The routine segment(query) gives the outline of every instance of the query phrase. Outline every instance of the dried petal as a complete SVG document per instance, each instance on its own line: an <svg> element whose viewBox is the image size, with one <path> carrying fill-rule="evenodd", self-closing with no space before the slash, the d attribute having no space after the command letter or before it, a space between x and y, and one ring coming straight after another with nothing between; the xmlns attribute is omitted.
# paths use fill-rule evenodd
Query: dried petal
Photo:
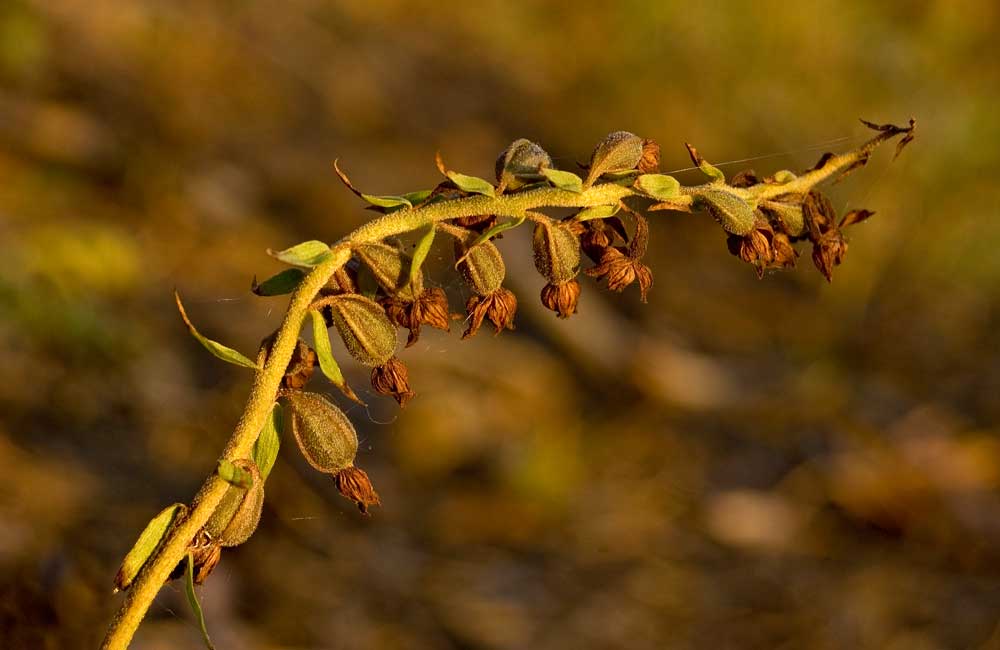
<svg viewBox="0 0 1000 650"><path fill-rule="evenodd" d="M555 312L559 318L567 318L577 312L577 305L581 289L578 282L574 279L563 282L546 284L541 291L541 300L543 305L550 310Z"/></svg>
<svg viewBox="0 0 1000 650"><path fill-rule="evenodd" d="M644 139L642 142L642 155L638 164L638 170L644 174L654 173L658 172L660 163L660 147L657 142L651 139Z"/></svg>
<svg viewBox="0 0 1000 650"><path fill-rule="evenodd" d="M336 486L342 495L356 503L361 513L368 515L368 507L381 505L380 498L373 487L367 474L362 469L352 466L340 471L335 477Z"/></svg>
<svg viewBox="0 0 1000 650"><path fill-rule="evenodd" d="M495 325L495 334L499 334L504 329L515 330L513 322L517 309L517 300L515 294L502 287L485 296L472 295L469 299L466 306L469 320L468 328L462 336L463 340L472 337L477 333L483 322L487 318Z"/></svg>
<svg viewBox="0 0 1000 650"><path fill-rule="evenodd" d="M300 339L292 355L283 380L285 387L292 390L298 390L305 386L312 377L317 360L316 352Z"/></svg>
<svg viewBox="0 0 1000 650"><path fill-rule="evenodd" d="M409 387L407 367L397 357L393 356L384 364L373 368L371 375L371 382L374 389L379 394L393 397L401 407L405 407L406 403L416 395Z"/></svg>

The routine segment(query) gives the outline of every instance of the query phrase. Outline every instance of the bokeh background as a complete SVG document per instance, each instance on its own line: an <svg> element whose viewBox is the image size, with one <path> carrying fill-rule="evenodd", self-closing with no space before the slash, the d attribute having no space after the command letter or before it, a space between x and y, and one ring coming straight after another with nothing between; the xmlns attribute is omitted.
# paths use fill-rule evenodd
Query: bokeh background
<svg viewBox="0 0 1000 650"><path fill-rule="evenodd" d="M148 519L168 503L189 500L213 464L243 407L251 377L210 357L186 334L171 301L176 286L203 332L249 353L279 321L286 300L254 298L249 282L281 268L263 251L314 238L333 241L371 216L331 173L336 157L367 192L392 193L432 187L438 180L432 156L439 149L452 168L488 177L497 152L517 136L537 140L569 168L610 130L627 129L661 142L666 171L690 166L681 143L691 141L713 162L756 159L722 169L804 170L824 152L855 146L868 135L856 118L899 123L917 117L919 137L895 164L886 150L830 192L838 209L866 206L878 215L851 232L849 257L828 286L804 255L797 270L756 280L753 270L728 254L721 230L708 217L659 213L652 226L650 303L641 305L634 287L619 297L586 280L578 318L560 323L536 304L540 286L523 233L501 242L521 305L517 332L468 340L430 330L404 356L419 396L404 412L367 390L370 411L344 403L364 439L359 462L372 476L385 505L365 519L286 444L270 480L262 524L250 543L228 553L200 594L218 648L893 648L1000 647L1000 242L1000 117L1000 5L989 0L898 2L501 2L4 0L0 17L0 646L12 649L95 648L121 598L110 593L116 566ZM200 647L199 634L177 584L164 587L132 646L144 650ZM459 312L466 296L440 252L430 267ZM346 363L355 387L367 388L364 370Z"/></svg>

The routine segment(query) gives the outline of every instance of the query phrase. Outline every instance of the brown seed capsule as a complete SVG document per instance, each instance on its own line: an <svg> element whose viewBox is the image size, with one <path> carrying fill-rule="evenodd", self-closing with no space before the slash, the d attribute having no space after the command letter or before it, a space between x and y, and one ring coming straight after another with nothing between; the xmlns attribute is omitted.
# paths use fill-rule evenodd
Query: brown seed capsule
<svg viewBox="0 0 1000 650"><path fill-rule="evenodd" d="M603 174L611 172L624 171L636 169L643 157L643 139L636 135L626 131L617 131L608 135L593 151L589 165L588 175L584 186L589 187Z"/></svg>
<svg viewBox="0 0 1000 650"><path fill-rule="evenodd" d="M411 257L395 246L380 242L355 245L352 251L369 269L382 289L390 296L395 296L412 301L423 289L423 282L422 273L418 273L416 277L411 281L410 275Z"/></svg>
<svg viewBox="0 0 1000 650"><path fill-rule="evenodd" d="M413 345L419 338L421 325L426 324L444 331L450 331L450 313L446 294L442 289L435 287L426 289L413 301L406 301L396 297L391 297L381 301L388 317L396 326L408 328L409 332L406 347Z"/></svg>
<svg viewBox="0 0 1000 650"><path fill-rule="evenodd" d="M660 147L653 139L644 139L642 142L642 156L638 164L638 169L642 174L655 173L659 171L660 159Z"/></svg>
<svg viewBox="0 0 1000 650"><path fill-rule="evenodd" d="M308 392L298 392L285 395L291 411L291 429L301 451L307 462L318 471L333 474L352 464L357 451L358 441L355 429L345 413L321 395Z"/></svg>
<svg viewBox="0 0 1000 650"><path fill-rule="evenodd" d="M336 486L343 496L355 502L362 514L368 514L368 507L381 504L379 496L373 487L367 474L364 470L352 466L341 471L335 477Z"/></svg>
<svg viewBox="0 0 1000 650"><path fill-rule="evenodd" d="M408 371L404 363L396 357L392 357L383 365L373 368L371 375L371 382L374 389L379 394L393 397L401 407L405 407L406 403L416 395L410 388L408 377Z"/></svg>
<svg viewBox="0 0 1000 650"><path fill-rule="evenodd" d="M506 270L503 258L496 246L492 242L484 241L470 249L466 246L471 243L471 237L467 243L455 238L455 254L456 260L462 260L458 265L459 270L466 283L477 295L484 296L492 293L500 288L505 277Z"/></svg>
<svg viewBox="0 0 1000 650"><path fill-rule="evenodd" d="M620 248L614 247L609 247L605 249L598 265L586 271L586 274L599 279L606 276L608 290L619 292L638 280L642 302L646 302L648 290L652 286L653 279L651 270L639 260L630 256Z"/></svg>
<svg viewBox="0 0 1000 650"><path fill-rule="evenodd" d="M541 297L543 305L550 310L555 312L559 318L567 318L577 312L577 305L580 293L580 285L575 279L564 282L547 284L542 290Z"/></svg>
<svg viewBox="0 0 1000 650"><path fill-rule="evenodd" d="M534 260L536 268L550 283L557 284L567 282L575 277L579 272L581 260L581 249L579 237L572 232L569 226L562 223L541 222L536 224L533 237Z"/></svg>
<svg viewBox="0 0 1000 650"><path fill-rule="evenodd" d="M249 460L242 460L232 463L249 472L253 478L252 484L247 488L230 485L222 500L204 527L204 531L221 546L226 547L236 546L246 541L256 529L261 515L264 498L263 481L255 464Z"/></svg>
<svg viewBox="0 0 1000 650"><path fill-rule="evenodd" d="M396 331L382 307L372 300L359 295L350 294L335 297L330 304L331 319L351 355L361 363L368 366L377 366L383 364L394 354L396 346Z"/></svg>

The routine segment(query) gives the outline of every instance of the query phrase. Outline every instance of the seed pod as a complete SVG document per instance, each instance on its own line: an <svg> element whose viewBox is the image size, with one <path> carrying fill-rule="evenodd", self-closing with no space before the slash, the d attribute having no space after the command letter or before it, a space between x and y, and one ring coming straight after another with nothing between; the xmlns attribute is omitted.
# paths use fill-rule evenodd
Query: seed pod
<svg viewBox="0 0 1000 650"><path fill-rule="evenodd" d="M396 332L382 307L372 300L356 294L348 294L336 297L331 304L331 319L351 355L362 364L369 366L383 365L394 353L396 346Z"/></svg>
<svg viewBox="0 0 1000 650"><path fill-rule="evenodd" d="M595 149L592 154L587 179L584 186L590 187L603 173L636 169L643 157L643 140L638 136L626 131L617 131L608 135Z"/></svg>
<svg viewBox="0 0 1000 650"><path fill-rule="evenodd" d="M289 404L291 429L301 451L307 462L318 471L334 474L352 465L357 451L358 441L356 432L351 422L343 412L321 395L308 392L296 392L285 396Z"/></svg>
<svg viewBox="0 0 1000 650"><path fill-rule="evenodd" d="M206 524L204 530L223 547L236 546L246 541L256 529L261 515L264 498L263 481L255 464L247 459L232 464L249 471L253 478L251 486L245 489L231 484L221 502Z"/></svg>
<svg viewBox="0 0 1000 650"><path fill-rule="evenodd" d="M561 223L542 222L535 225L533 237L534 259L536 269L551 283L558 284L573 279L579 272L581 260L581 248L579 238L571 231L569 227Z"/></svg>
<svg viewBox="0 0 1000 650"><path fill-rule="evenodd" d="M729 191L719 188L706 188L699 190L697 197L698 202L705 207L727 232L737 235L746 235L752 231L756 221L755 209L743 199Z"/></svg>
<svg viewBox="0 0 1000 650"><path fill-rule="evenodd" d="M459 269L467 285L478 295L483 296L488 295L500 288L505 277L505 266L502 256L496 246L491 241L484 241L470 249L466 247L466 243L456 238L455 243L455 257L462 260L459 264Z"/></svg>
<svg viewBox="0 0 1000 650"><path fill-rule="evenodd" d="M501 187L516 189L528 181L538 180L540 170L551 167L552 161L548 153L537 144L523 138L513 141L497 158L495 167L496 179Z"/></svg>
<svg viewBox="0 0 1000 650"><path fill-rule="evenodd" d="M380 242L355 245L353 249L354 254L368 267L381 288L390 295L395 296L408 300L413 300L423 289L423 274L419 272L411 282L410 273L412 258L397 247Z"/></svg>

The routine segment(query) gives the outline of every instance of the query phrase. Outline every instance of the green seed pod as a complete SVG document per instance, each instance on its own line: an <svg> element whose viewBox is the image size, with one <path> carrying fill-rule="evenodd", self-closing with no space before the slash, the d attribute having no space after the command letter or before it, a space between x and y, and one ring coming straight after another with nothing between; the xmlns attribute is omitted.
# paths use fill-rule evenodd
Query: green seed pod
<svg viewBox="0 0 1000 650"><path fill-rule="evenodd" d="M243 488L231 484L221 502L206 524L204 530L220 545L224 547L236 546L246 541L256 529L260 519L264 498L264 482L255 464L247 459L233 464L249 472L253 478L250 488Z"/></svg>
<svg viewBox="0 0 1000 650"><path fill-rule="evenodd" d="M411 282L410 273L412 259L398 247L381 242L360 244L353 247L353 252L369 269L381 288L389 294L407 300L413 300L423 291L423 274L418 272Z"/></svg>
<svg viewBox="0 0 1000 650"><path fill-rule="evenodd" d="M345 413L321 395L307 392L296 392L285 396L289 404L291 429L301 451L307 462L318 471L334 474L352 465L357 451L358 441L355 429Z"/></svg>
<svg viewBox="0 0 1000 650"><path fill-rule="evenodd" d="M536 224L533 235L534 260L536 268L550 283L557 284L569 281L575 277L579 272L581 260L581 249L579 237L572 232L567 226L561 223L553 223L544 222Z"/></svg>
<svg viewBox="0 0 1000 650"><path fill-rule="evenodd" d="M334 297L330 305L331 316L333 323L351 355L362 364L372 367L381 365L394 355L396 344L396 331L381 305L368 298L355 294L347 294Z"/></svg>
<svg viewBox="0 0 1000 650"><path fill-rule="evenodd" d="M505 265L501 254L495 245L489 241L485 241L470 249L466 248L466 244L456 238L455 243L455 257L462 260L459 264L459 269L466 283L477 295L486 296L491 294L500 288L505 277Z"/></svg>
<svg viewBox="0 0 1000 650"><path fill-rule="evenodd" d="M590 187L604 173L636 169L643 157L643 140L638 136L626 131L618 131L610 134L596 147L592 154L587 179L584 186Z"/></svg>
<svg viewBox="0 0 1000 650"><path fill-rule="evenodd" d="M548 153L537 144L523 138L513 141L497 158L495 168L497 182L503 187L515 189L529 182L541 179L540 170L551 167L552 161Z"/></svg>
<svg viewBox="0 0 1000 650"><path fill-rule="evenodd" d="M753 207L744 200L730 191L717 187L700 189L696 197L698 204L706 208L728 233L742 236L751 232L754 228L757 218Z"/></svg>
<svg viewBox="0 0 1000 650"><path fill-rule="evenodd" d="M790 236L795 237L802 236L806 232L803 210L801 205L780 202L781 201L767 201L760 206L764 212L780 221L783 231Z"/></svg>

